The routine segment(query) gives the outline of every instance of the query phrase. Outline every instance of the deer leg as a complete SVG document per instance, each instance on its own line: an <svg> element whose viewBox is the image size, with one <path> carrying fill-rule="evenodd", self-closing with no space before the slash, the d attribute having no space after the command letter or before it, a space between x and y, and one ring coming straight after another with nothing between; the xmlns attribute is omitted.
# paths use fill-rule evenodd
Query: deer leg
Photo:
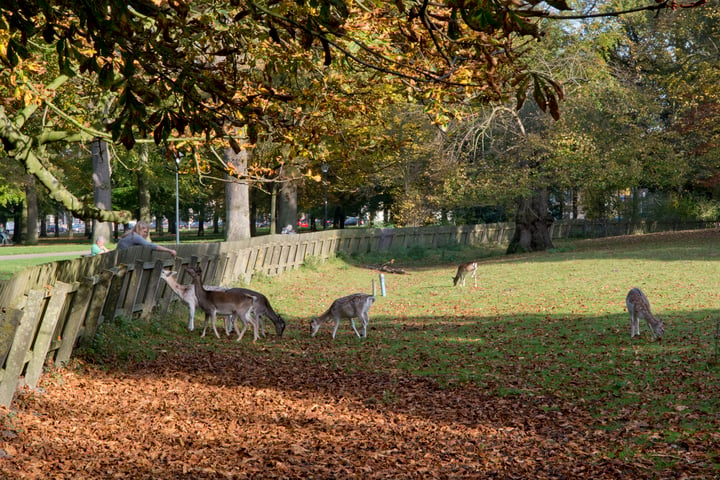
<svg viewBox="0 0 720 480"><path fill-rule="evenodd" d="M236 318L233 318L232 327L237 335L238 337L237 341L241 341L240 340L242 337L239 330L238 323Z"/></svg>
<svg viewBox="0 0 720 480"><path fill-rule="evenodd" d="M206 311L205 317L205 321L202 334L201 337L204 337L208 328L210 322L211 317L213 322L215 321L215 317L214 313L207 313Z"/></svg>
<svg viewBox="0 0 720 480"><path fill-rule="evenodd" d="M234 315L231 314L225 319L224 324L226 336L230 336L232 332L235 321Z"/></svg>
<svg viewBox="0 0 720 480"><path fill-rule="evenodd" d="M369 323L369 316L367 313L363 313L365 314L361 315L361 319L363 324L362 331L362 337L365 338L367 337L367 327Z"/></svg>
<svg viewBox="0 0 720 480"><path fill-rule="evenodd" d="M355 324L354 318L350 318L351 323L352 327L356 334L359 338L362 338L360 333L358 331Z"/></svg>
<svg viewBox="0 0 720 480"><path fill-rule="evenodd" d="M219 334L217 330L216 321L216 312L213 312L213 314L211 318L211 324L213 329L214 335L215 333L216 338L220 338Z"/></svg>
<svg viewBox="0 0 720 480"><path fill-rule="evenodd" d="M335 318L335 323L332 335L332 337L334 340L340 324L340 320L341 320L338 316L338 318Z"/></svg>
<svg viewBox="0 0 720 480"><path fill-rule="evenodd" d="M188 329L191 333L194 329L194 324L195 306L193 305L189 305L189 316Z"/></svg>
<svg viewBox="0 0 720 480"><path fill-rule="evenodd" d="M639 335L639 320L636 316L633 310L631 308L630 312L631 328L631 338L632 338L637 335Z"/></svg>
<svg viewBox="0 0 720 480"><path fill-rule="evenodd" d="M260 330L260 335L263 337L267 336L266 335L264 325L265 324L263 316L256 313L253 313L254 318Z"/></svg>
<svg viewBox="0 0 720 480"><path fill-rule="evenodd" d="M254 338L253 341L255 342L258 340L259 336L259 332L258 319L257 317L253 318L251 315L251 311L247 313L247 318L250 323L252 323L253 329L253 334Z"/></svg>
<svg viewBox="0 0 720 480"><path fill-rule="evenodd" d="M241 341L245 333L248 328L248 324L246 319L243 318L243 329L238 333L238 337L237 341Z"/></svg>

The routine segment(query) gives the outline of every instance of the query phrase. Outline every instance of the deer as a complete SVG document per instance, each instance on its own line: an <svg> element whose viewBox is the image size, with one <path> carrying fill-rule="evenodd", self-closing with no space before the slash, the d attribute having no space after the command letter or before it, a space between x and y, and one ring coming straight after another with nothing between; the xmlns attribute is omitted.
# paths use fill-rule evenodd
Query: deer
<svg viewBox="0 0 720 480"><path fill-rule="evenodd" d="M356 334L360 338L366 338L367 334L367 328L369 321L368 311L374 302L376 298L372 295L361 293L356 293L334 300L328 310L311 321L311 336L314 337L318 332L322 324L334 319L334 327L331 338L335 339L341 319L346 318L350 319L352 327ZM354 319L359 318L362 322L362 334L357 330Z"/></svg>
<svg viewBox="0 0 720 480"><path fill-rule="evenodd" d="M477 287L476 271L478 267L477 262L471 261L472 262L461 263L457 268L457 273L453 278L454 286L457 286L459 282L461 287L465 287L465 281L468 274L470 274L474 281L474 286Z"/></svg>
<svg viewBox="0 0 720 480"><path fill-rule="evenodd" d="M263 316L269 318L273 323L275 327L277 336L281 338L287 323L275 312L266 296L259 292L243 288L236 288L247 294L255 297L254 312L255 318L261 331L261 335L265 336ZM233 328L234 322L234 318L230 318L230 322L225 326L228 333Z"/></svg>
<svg viewBox="0 0 720 480"><path fill-rule="evenodd" d="M631 338L640 335L640 320L644 318L654 338L661 340L664 333L664 326L662 320L656 317L652 314L649 301L644 293L638 288L632 288L628 293L626 297L626 305L630 317L631 327Z"/></svg>
<svg viewBox="0 0 720 480"><path fill-rule="evenodd" d="M194 318L196 309L198 302L195 292L195 286L192 284L180 284L175 277L177 272L164 269L161 272L161 277L171 289L184 303L188 305L189 313L188 330L192 332L194 329ZM226 290L224 287L212 286L204 286L208 290ZM233 322L231 317L228 323L232 324ZM228 329L227 334L229 335L230 330Z"/></svg>
<svg viewBox="0 0 720 480"><path fill-rule="evenodd" d="M198 306L205 312L205 325L201 336L205 337L209 322L212 326L215 337L220 338L216 326L216 315L231 315L241 320L244 324L242 331L238 331L237 323L235 329L238 336L237 342L242 339L249 326L253 326L254 343L258 338L258 323L252 316L255 297L244 293L242 289L232 288L221 290L207 290L202 283L202 271L200 265L186 268L193 281L198 302Z"/></svg>

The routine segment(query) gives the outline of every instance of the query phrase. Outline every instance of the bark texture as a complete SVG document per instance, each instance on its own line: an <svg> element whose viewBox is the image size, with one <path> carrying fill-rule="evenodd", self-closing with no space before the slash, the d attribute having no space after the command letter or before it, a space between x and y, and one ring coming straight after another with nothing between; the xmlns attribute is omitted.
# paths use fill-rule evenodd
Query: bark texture
<svg viewBox="0 0 720 480"><path fill-rule="evenodd" d="M519 200L515 222L515 231L506 253L511 254L525 252L543 251L553 247L550 229L554 220L548 209L548 190L537 190L533 196Z"/></svg>

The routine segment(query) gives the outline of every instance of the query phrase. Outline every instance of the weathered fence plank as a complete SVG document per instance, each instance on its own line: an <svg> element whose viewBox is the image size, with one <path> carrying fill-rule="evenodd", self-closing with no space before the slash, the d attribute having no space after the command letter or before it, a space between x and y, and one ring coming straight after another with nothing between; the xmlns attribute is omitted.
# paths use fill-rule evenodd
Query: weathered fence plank
<svg viewBox="0 0 720 480"><path fill-rule="evenodd" d="M72 299L67 321L61 333L61 343L55 354L54 360L57 365L65 365L69 360L79 333L84 321L89 308L94 286L94 277L88 278L80 282Z"/></svg>
<svg viewBox="0 0 720 480"><path fill-rule="evenodd" d="M53 338L55 332L56 326L60 321L60 315L66 300L71 285L63 282L56 282L50 291L47 306L44 313L41 318L38 331L32 346L32 354L27 366L24 380L25 384L33 388L36 386L42 372Z"/></svg>
<svg viewBox="0 0 720 480"><path fill-rule="evenodd" d="M0 384L0 404L9 405L20 381L20 377L25 366L27 354L31 347L32 340L36 331L37 323L45 301L45 290L31 290L27 295L27 299L20 313L19 324L15 332L13 343L7 356Z"/></svg>

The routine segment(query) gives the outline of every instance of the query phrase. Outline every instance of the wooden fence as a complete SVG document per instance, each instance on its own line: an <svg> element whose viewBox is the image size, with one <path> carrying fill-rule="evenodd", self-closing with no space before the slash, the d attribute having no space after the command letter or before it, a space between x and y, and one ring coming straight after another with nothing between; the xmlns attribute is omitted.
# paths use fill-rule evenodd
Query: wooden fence
<svg viewBox="0 0 720 480"><path fill-rule="evenodd" d="M107 253L94 257L84 257L30 267L0 285L0 405L10 405L15 392L21 386L35 387L46 362L62 365L68 361L75 347L93 337L102 322L120 315L147 318L154 312L164 313L177 298L160 278L161 269L168 268L177 270L179 283L191 283L185 271L189 265L201 264L205 284L228 285L241 281L248 283L253 275L259 272L272 276L300 267L309 256L324 260L340 252L351 254L415 247L440 247L452 245L506 244L513 232L513 224L465 225L394 229L358 229L334 230L292 235L273 235L232 242L178 245L176 258L141 247ZM582 222L557 223L553 231L555 238L574 236L600 236L601 232L619 231L630 233L658 231L663 228L674 230L684 227L658 224L595 226Z"/></svg>

